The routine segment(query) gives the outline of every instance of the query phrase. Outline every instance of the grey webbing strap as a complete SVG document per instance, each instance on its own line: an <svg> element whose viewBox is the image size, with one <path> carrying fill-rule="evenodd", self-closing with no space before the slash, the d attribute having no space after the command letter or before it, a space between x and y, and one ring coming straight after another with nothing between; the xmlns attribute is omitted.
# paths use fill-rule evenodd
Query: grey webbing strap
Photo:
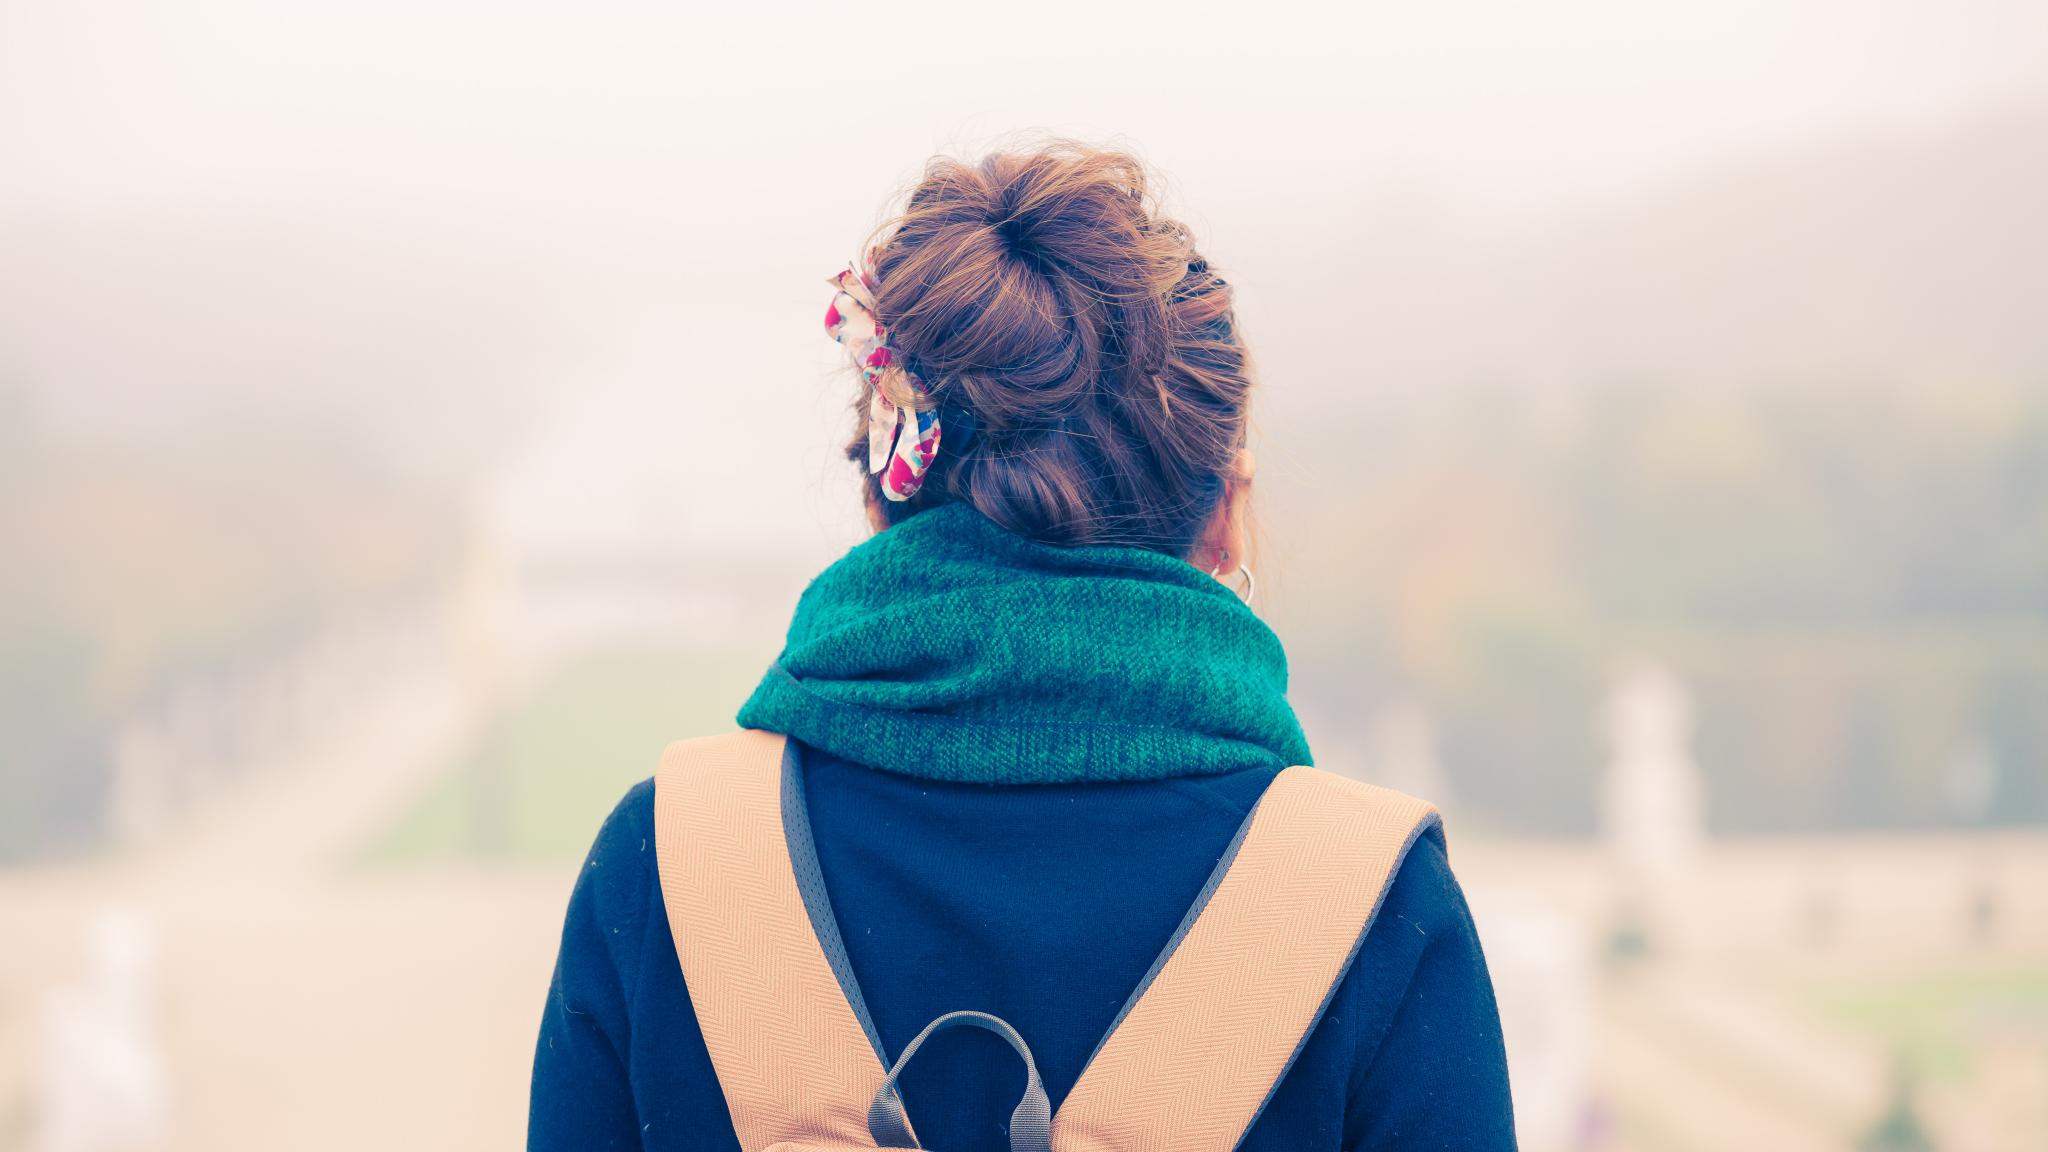
<svg viewBox="0 0 2048 1152"><path fill-rule="evenodd" d="M1012 1152L1050 1152L1051 1108L1029 1048L1014 1028L998 1017L978 1011L954 1011L936 1018L906 1046L884 1081L868 1111L868 1123L872 1139L880 1148L921 1148L910 1131L901 1097L895 1087L898 1077L927 1038L937 1032L958 1025L970 1025L991 1031L1005 1039L1024 1061L1028 1078L1023 1096L1011 1116L1009 1131Z"/></svg>

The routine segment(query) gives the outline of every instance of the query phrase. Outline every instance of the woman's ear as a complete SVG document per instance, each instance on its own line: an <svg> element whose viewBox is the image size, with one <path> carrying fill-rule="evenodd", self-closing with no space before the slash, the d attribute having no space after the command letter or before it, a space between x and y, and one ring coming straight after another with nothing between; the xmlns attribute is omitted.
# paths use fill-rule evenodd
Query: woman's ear
<svg viewBox="0 0 2048 1152"><path fill-rule="evenodd" d="M1233 462L1230 476L1226 478L1224 496L1206 526L1190 562L1226 581L1234 581L1239 565L1250 565L1250 495L1256 460L1247 448L1239 452Z"/></svg>

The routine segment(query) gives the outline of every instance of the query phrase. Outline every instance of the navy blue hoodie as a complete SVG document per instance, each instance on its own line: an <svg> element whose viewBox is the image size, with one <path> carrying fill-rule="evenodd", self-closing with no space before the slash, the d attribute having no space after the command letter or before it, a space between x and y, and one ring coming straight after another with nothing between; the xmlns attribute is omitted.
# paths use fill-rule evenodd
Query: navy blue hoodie
<svg viewBox="0 0 2048 1152"><path fill-rule="evenodd" d="M827 891L860 989L891 1057L936 1015L972 1007L1009 1020L1031 1045L1055 1108L1185 913L1275 771L1269 768L1136 782L999 785L941 782L874 770L800 745L808 809ZM1439 835L1426 835L1412 848L1354 962L1306 1044L1240 1147L1249 1150L1513 1149L1514 1140L1502 1036L1482 951ZM549 1152L608 1149L721 1150L739 1147L681 975L657 880L650 781L630 790L601 829L574 890L543 1015L532 1081L529 1148ZM1006 1152L1005 1123L1023 1085L1022 1065L997 1036L966 1028L936 1035L901 1082L910 1117L928 1146L948 1152Z"/></svg>

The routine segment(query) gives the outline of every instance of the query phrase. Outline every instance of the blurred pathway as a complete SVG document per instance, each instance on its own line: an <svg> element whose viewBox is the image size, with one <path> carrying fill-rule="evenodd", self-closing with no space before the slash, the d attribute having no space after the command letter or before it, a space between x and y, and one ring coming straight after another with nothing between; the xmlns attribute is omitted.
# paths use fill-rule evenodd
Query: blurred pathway
<svg viewBox="0 0 2048 1152"><path fill-rule="evenodd" d="M1641 972L1610 987L1603 1000L1598 1078L1609 1098L1623 1103L1623 1126L1638 1137L1630 1152L1843 1152L1880 1108L1885 1071L1870 1049L1806 1026L1795 1016L1709 972Z"/></svg>
<svg viewBox="0 0 2048 1152"><path fill-rule="evenodd" d="M168 1090L167 1149L516 1148L523 1134L525 1081L563 901L574 878L574 863L532 871L459 867L383 871L355 863L364 845L453 759L481 712L451 660L424 660L377 685L350 714L327 717L301 759L246 775L154 845L87 864L0 872L0 919L10 946L0 950L0 1152L36 1148L50 1110L42 1083L53 1062L43 1018L54 988L76 988L98 962L85 937L110 909L131 910L146 939L149 1011L139 1027L155 1035L158 1071Z"/></svg>

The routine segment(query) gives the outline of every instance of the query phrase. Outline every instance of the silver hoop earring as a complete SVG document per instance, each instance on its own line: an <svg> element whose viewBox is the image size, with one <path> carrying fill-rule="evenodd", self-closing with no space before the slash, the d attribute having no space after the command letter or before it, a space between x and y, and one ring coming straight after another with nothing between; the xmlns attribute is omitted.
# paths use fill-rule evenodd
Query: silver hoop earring
<svg viewBox="0 0 2048 1152"><path fill-rule="evenodd" d="M1249 607L1255 597L1255 579L1252 572L1247 565L1240 563L1238 567L1238 573L1244 577L1245 588L1241 596L1241 601ZM1221 568L1228 560L1229 554L1226 550L1221 553L1216 567L1210 571L1211 577L1220 579Z"/></svg>

